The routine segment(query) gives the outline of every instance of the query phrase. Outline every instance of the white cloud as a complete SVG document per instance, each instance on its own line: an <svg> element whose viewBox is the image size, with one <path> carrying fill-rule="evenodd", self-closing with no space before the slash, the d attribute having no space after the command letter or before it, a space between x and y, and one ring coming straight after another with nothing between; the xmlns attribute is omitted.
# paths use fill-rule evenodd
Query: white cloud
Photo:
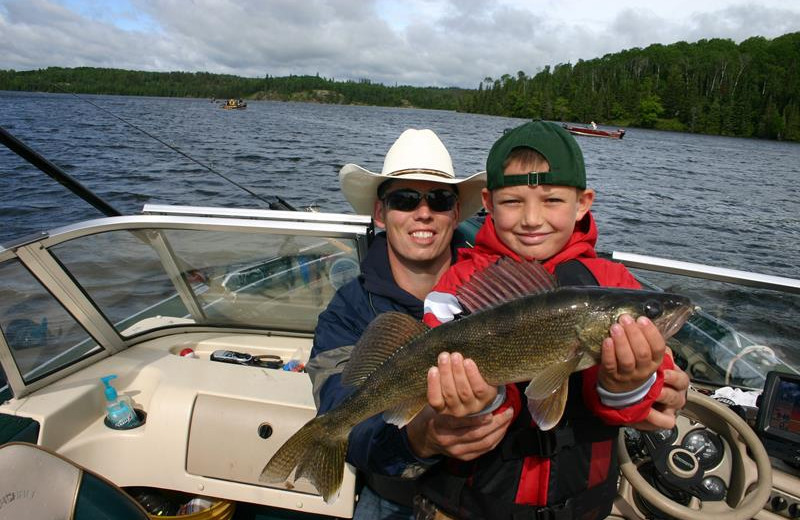
<svg viewBox="0 0 800 520"><path fill-rule="evenodd" d="M542 1L508 0L492 3L481 0L372 0L191 0L75 0L0 0L0 69L24 70L50 66L94 66L149 70L179 70L220 72L246 76L314 74L341 79L368 78L379 83L475 87L485 76L496 77L521 70L531 75L546 65L593 58L635 46L722 37L740 41L753 35L772 37L800 29L800 5L773 0L729 2L714 0L702 3L679 0L668 3L619 0L611 4L579 0Z"/></svg>

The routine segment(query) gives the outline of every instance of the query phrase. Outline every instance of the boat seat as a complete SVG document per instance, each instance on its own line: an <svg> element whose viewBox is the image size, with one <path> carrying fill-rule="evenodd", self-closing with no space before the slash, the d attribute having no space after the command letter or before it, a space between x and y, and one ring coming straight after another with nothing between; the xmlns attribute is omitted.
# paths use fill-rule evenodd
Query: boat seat
<svg viewBox="0 0 800 520"><path fill-rule="evenodd" d="M0 446L0 519L51 520L69 519L84 520L149 519L148 515L141 505L111 482L55 453L34 444L13 442Z"/></svg>

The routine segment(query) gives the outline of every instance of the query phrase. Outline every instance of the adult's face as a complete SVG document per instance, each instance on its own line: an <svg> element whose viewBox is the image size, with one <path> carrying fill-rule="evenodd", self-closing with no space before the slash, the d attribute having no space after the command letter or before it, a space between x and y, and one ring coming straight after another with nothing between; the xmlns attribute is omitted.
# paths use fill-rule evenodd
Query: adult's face
<svg viewBox="0 0 800 520"><path fill-rule="evenodd" d="M390 194L399 190L412 189L424 194L437 189L452 191L452 187L446 184L427 181L397 179L392 181L382 200L376 201L373 217L377 225L385 229L388 241L390 261L400 262L407 267L418 269L435 266L445 258L450 259L450 244L459 216L459 203L447 211L433 211L424 197L416 207L407 211L392 208L385 201Z"/></svg>

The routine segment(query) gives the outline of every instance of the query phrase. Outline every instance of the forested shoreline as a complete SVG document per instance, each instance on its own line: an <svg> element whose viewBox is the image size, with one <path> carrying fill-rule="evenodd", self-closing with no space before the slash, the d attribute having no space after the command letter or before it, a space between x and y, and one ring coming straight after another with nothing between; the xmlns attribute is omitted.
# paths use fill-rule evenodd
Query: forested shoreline
<svg viewBox="0 0 800 520"><path fill-rule="evenodd" d="M442 109L514 117L601 123L616 126L652 128L720 135L800 141L800 31L775 38L752 37L738 44L725 38L634 48L586 61L548 66L529 77L523 70L494 79L487 77L474 89L382 85L368 80L340 81L314 76L301 76L250 78L202 72L150 72L94 68L50 68L28 71L0 70L0 90L8 90L154 96L261 99Z"/></svg>
<svg viewBox="0 0 800 520"><path fill-rule="evenodd" d="M0 70L0 90L89 94L207 98L218 99L239 98L253 100L301 101L337 104L357 104L381 106L402 106L451 110L458 110L464 98L472 92L468 89L402 86L391 87L365 80L355 81L337 81L317 76L299 76L252 78L202 72L153 72L85 67L71 68L49 67L30 71L16 71Z"/></svg>
<svg viewBox="0 0 800 520"><path fill-rule="evenodd" d="M486 78L475 94L469 97L462 109L471 112L529 118L539 117L550 120L588 121L625 126L632 126L711 134L800 141L800 31L769 40L761 37L750 38L738 44L726 39L701 40L694 43L681 42L669 45L654 44L642 49L636 48L577 63L556 65L552 70L548 67L530 78L520 71L515 76L505 75L498 79Z"/></svg>

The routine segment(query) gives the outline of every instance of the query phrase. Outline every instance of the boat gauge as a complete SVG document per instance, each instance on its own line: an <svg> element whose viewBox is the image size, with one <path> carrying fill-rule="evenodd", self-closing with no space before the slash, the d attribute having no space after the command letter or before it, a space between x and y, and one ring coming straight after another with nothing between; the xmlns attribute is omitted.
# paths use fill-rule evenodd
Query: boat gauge
<svg viewBox="0 0 800 520"><path fill-rule="evenodd" d="M678 436L678 431L676 426L671 429L664 429L651 432L647 433L647 434L656 446L663 446L672 444L676 440Z"/></svg>
<svg viewBox="0 0 800 520"><path fill-rule="evenodd" d="M683 439L681 446L690 452L695 455L703 469L707 470L716 466L722 461L724 453L724 447L722 441L718 435L706 429L690 431Z"/></svg>
<svg viewBox="0 0 800 520"><path fill-rule="evenodd" d="M719 476L713 475L704 477L700 484L703 491L703 500L714 501L719 501L724 500L727 492L727 488L725 483Z"/></svg>

